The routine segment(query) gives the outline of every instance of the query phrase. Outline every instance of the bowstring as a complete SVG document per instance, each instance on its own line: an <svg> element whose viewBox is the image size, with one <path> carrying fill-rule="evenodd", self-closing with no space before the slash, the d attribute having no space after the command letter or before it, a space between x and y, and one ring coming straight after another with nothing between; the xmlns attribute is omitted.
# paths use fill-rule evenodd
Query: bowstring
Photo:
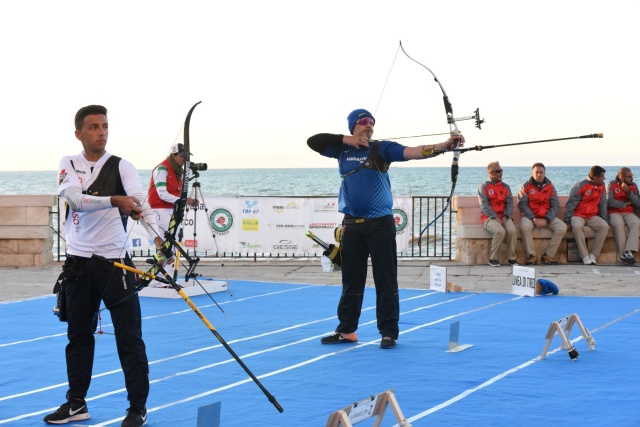
<svg viewBox="0 0 640 427"><path fill-rule="evenodd" d="M397 58L398 54L400 50L400 46L398 46L388 73L379 98L375 108L374 111L374 117L376 115L384 94L388 83Z"/></svg>
<svg viewBox="0 0 640 427"><path fill-rule="evenodd" d="M121 303L133 295L137 293L136 286L134 284L134 292L133 292L110 305L100 308L101 301L96 314L100 317L100 313L106 309L110 309L116 305ZM118 266L112 265L112 269L100 299L102 301L111 283L111 280ZM128 244L134 228L132 224L128 232L124 243L120 250L121 255L125 250L125 249ZM182 132L184 127L184 122L180 128L171 146L173 146ZM160 236L156 230L149 226L148 230L151 230L159 237L164 240L164 236ZM148 190L141 204L142 207L146 202L149 196ZM144 277L144 275L136 279L136 283ZM143 216L138 221L146 221ZM121 218L127 217L130 215L121 215ZM130 255L131 261L133 264L133 255ZM143 190L145 188L141 181L141 186ZM171 253L175 256L174 252L170 250ZM171 149L170 147L169 152L170 154ZM152 179L153 177L153 170L152 172ZM144 230L148 232L147 228Z"/></svg>
<svg viewBox="0 0 640 427"><path fill-rule="evenodd" d="M187 201L189 193L186 189L193 178L191 178L190 139L188 123L190 124L192 114L195 109L202 101L200 101L192 106L183 124L182 132L184 136L184 149L185 151L183 168L182 185L180 197L174 204L174 209L169 224L168 230L165 231L165 236L171 236L171 238L164 239L162 251L166 250L176 258L177 263L182 249L184 251L189 262L188 251L181 247L180 242L176 242L176 234L178 234L178 229L184 230L184 221L187 215L189 205ZM222 312L226 317L226 313L213 297L197 279L197 275L194 274L194 280ZM224 265L220 257L221 264L225 278L225 283L229 286ZM190 262L187 272L191 272L194 264ZM178 263L173 276L177 277L179 265ZM149 271L158 270L158 266L155 264ZM197 264L197 253L194 248L194 256ZM175 242L176 251L172 251L173 242ZM180 131L175 139L180 135ZM203 205L205 200L202 200ZM210 223L207 218L207 223ZM184 201L182 198L184 194Z"/></svg>
<svg viewBox="0 0 640 427"><path fill-rule="evenodd" d="M381 102L388 83L390 79L396 60L401 48L400 44L397 49L392 62L384 84L377 104L374 110L374 118L377 114L377 111L379 107ZM381 180L384 186L386 186L392 197L393 201L398 208L401 208L401 205L396 198L393 193L390 182L384 179L384 174L389 172L382 172L379 165L374 160L374 164L379 174ZM409 221L407 221L407 226L412 236L412 239L415 238L414 231ZM442 135L440 134L434 134L430 135L421 135L424 136L431 136ZM398 137L394 139L408 138L412 138L410 137ZM412 218L416 215L412 212ZM410 197L413 197L411 193L410 191ZM393 213L393 205L392 207L392 215Z"/></svg>
<svg viewBox="0 0 640 427"><path fill-rule="evenodd" d="M440 81L432 70L409 55L405 50L400 40L399 47L407 58L424 68L431 74L443 93L443 99L451 136L460 135L460 131L459 131L450 101L444 88ZM421 242L422 236L427 229L436 222L439 218L443 216L446 211L450 206L457 182L458 172L458 162L461 151L454 148L453 152L452 171L452 184L450 194L447 203L441 212L429 223L423 228L422 227L418 239L419 248L421 246Z"/></svg>

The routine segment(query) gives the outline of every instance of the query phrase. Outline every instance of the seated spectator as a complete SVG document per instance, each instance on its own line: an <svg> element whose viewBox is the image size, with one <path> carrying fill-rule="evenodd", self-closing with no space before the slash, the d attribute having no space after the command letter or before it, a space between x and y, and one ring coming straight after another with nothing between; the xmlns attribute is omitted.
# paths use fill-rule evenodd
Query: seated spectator
<svg viewBox="0 0 640 427"><path fill-rule="evenodd" d="M626 264L631 265L636 263L635 254L638 250L640 231L640 219L634 212L636 208L640 207L640 199L637 186L633 181L633 175L631 171L628 167L622 167L619 171L616 179L609 182L606 186L606 193L609 221L610 226L613 228L617 248L619 252L621 261ZM628 237L625 233L625 223L628 229Z"/></svg>
<svg viewBox="0 0 640 427"><path fill-rule="evenodd" d="M513 209L513 199L510 187L506 184L502 182L502 169L498 161L489 163L487 168L489 179L480 185L478 192L478 196L481 214L481 222L484 228L493 235L489 262L489 266L496 267L500 266L498 258L498 252L503 241L506 238L508 261L510 265L517 265L516 259L515 248L517 236L517 232L512 219Z"/></svg>
<svg viewBox="0 0 640 427"><path fill-rule="evenodd" d="M596 265L597 258L600 254L609 230L607 208L607 202L604 184L606 170L596 165L591 168L588 177L572 186L565 208L564 220L568 231L572 231L584 265ZM590 249L587 245L584 230L585 225L589 227L595 232L595 238Z"/></svg>
<svg viewBox="0 0 640 427"><path fill-rule="evenodd" d="M559 264L555 256L567 229L566 224L556 216L560 208L560 204L555 187L546 176L546 169L543 163L535 163L532 168L532 176L520 186L518 194L518 207L523 216L520 222L520 229L526 265L535 265L538 261L533 242L532 232L533 228L548 228L553 232L549 243L542 253L541 259L544 264Z"/></svg>

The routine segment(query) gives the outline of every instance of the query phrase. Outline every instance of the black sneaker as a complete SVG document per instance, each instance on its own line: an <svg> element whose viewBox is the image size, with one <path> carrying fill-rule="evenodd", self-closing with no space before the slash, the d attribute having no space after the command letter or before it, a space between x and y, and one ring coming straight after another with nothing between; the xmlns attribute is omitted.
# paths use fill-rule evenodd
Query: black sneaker
<svg viewBox="0 0 640 427"><path fill-rule="evenodd" d="M499 267L500 265L499 261L494 259L490 259L488 263L490 266L495 267Z"/></svg>
<svg viewBox="0 0 640 427"><path fill-rule="evenodd" d="M386 349L390 349L395 347L396 345L396 341L388 336L384 336L381 341L380 344L380 348Z"/></svg>
<svg viewBox="0 0 640 427"><path fill-rule="evenodd" d="M334 332L334 334L324 337L320 340L322 344L329 344L350 343L357 343L357 337L355 333L347 334L343 334L338 332Z"/></svg>
<svg viewBox="0 0 640 427"><path fill-rule="evenodd" d="M72 399L59 407L55 412L44 417L43 421L50 424L65 424L71 421L80 421L89 419L90 417L86 403L84 400L78 400Z"/></svg>
<svg viewBox="0 0 640 427"><path fill-rule="evenodd" d="M518 266L519 264L518 265L517 260L513 259L515 260L508 260L508 263L512 266Z"/></svg>
<svg viewBox="0 0 640 427"><path fill-rule="evenodd" d="M621 257L620 258L621 261L629 265L632 265L636 263L635 258L633 254L629 251L625 251Z"/></svg>
<svg viewBox="0 0 640 427"><path fill-rule="evenodd" d="M146 425L147 417L147 412L146 408L140 409L135 407L131 407L127 409L127 415L122 422L121 427L140 427Z"/></svg>

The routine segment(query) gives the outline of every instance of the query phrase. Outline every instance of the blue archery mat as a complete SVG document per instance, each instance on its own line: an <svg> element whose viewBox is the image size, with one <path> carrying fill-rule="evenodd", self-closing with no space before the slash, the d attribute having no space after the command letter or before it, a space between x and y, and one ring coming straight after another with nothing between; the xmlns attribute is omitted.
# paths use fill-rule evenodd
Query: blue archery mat
<svg viewBox="0 0 640 427"><path fill-rule="evenodd" d="M206 295L192 297L196 305L284 410L281 414L183 300L142 298L143 328L150 365L151 391L148 402L148 426L196 426L199 408L220 402L220 426L325 426L330 413L392 388L403 414L413 426L541 426L548 425L623 426L640 424L640 377L638 369L640 342L640 297L573 297L563 296L521 297L509 294L441 293L426 290L400 289L401 335L394 350L381 350L375 319L375 289L366 288L357 344L320 345L320 338L337 327L336 307L341 291L341 286L230 281L233 296L226 292L212 294L220 308ZM42 417L64 403L67 388L65 359L66 325L53 316L54 296L0 303L0 425L21 426L42 425ZM70 425L119 425L128 406L108 311L103 311L97 339L93 378L87 399L91 419ZM544 360L540 359L551 323L575 313L597 341L592 352L575 325L569 337L580 356L573 362L556 335ZM450 327L459 321L459 344L474 346L458 353L448 352ZM388 407L382 426L397 424L392 409ZM373 417L359 425L373 425Z"/></svg>

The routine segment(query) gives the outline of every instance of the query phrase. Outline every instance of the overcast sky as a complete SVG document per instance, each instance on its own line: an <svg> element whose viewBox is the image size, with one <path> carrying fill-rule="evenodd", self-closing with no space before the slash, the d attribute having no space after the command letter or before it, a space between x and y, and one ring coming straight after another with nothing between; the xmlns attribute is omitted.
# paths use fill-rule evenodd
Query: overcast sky
<svg viewBox="0 0 640 427"><path fill-rule="evenodd" d="M1 138L5 156L0 170L56 170L60 156L81 152L81 143L74 138L73 115L82 106L101 103L109 109L110 135L107 150L131 161L140 169L151 169L165 157L174 142L182 142L182 127L188 109L200 100L191 120L191 159L218 168L281 168L334 167L336 163L309 150L305 139L318 132L348 133L346 117L351 110L362 107L374 112L377 122L374 138L388 138L449 131L438 85L427 71L397 51L400 40L408 54L434 71L448 94L456 117L470 116L477 107L486 121L479 131L471 120L458 123L470 146L504 144L603 132L606 138L544 143L466 153L460 159L460 166L483 166L496 159L504 166L524 166L540 160L548 165L640 165L640 152L637 148L640 88L637 60L639 0L458 1L394 0L360 2L347 0L297 1L63 1L36 0L0 3L1 65L0 89ZM408 162L407 166L448 166L452 154L421 162ZM445 137L398 140L407 145L438 143Z"/></svg>

